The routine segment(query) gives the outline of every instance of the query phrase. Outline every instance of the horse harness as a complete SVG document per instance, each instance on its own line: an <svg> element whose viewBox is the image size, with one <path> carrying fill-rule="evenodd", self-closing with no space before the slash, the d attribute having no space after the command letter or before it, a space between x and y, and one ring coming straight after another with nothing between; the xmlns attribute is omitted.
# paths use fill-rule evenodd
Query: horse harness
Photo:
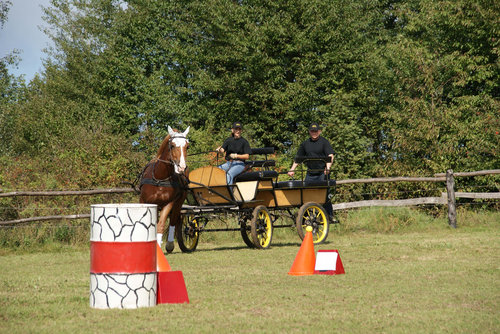
<svg viewBox="0 0 500 334"><path fill-rule="evenodd" d="M154 172L157 162L171 163L171 162L164 160L159 159L155 159L155 160L147 164L144 168L140 176L140 180L139 189L145 184L147 184L159 187L167 187L187 189L187 185L189 182L188 178L183 174L174 174L164 179L158 179L154 176ZM152 177L148 178L144 177L145 170L152 164Z"/></svg>

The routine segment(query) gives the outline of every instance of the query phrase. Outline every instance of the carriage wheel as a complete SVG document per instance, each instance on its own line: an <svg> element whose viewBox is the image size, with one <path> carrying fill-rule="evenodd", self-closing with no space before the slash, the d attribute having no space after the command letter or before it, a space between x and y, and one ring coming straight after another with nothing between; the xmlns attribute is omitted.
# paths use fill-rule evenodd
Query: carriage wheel
<svg viewBox="0 0 500 334"><path fill-rule="evenodd" d="M246 220L241 220L240 223L240 230L242 238L246 245L250 248L255 248L255 246L252 240L251 233L251 226L246 223Z"/></svg>
<svg viewBox="0 0 500 334"><path fill-rule="evenodd" d="M266 207L261 204L254 209L250 223L251 231L251 236L254 244L256 248L263 249L269 248L271 243L273 231L273 227L271 218L268 211Z"/></svg>
<svg viewBox="0 0 500 334"><path fill-rule="evenodd" d="M328 235L329 228L329 224L326 213L323 207L316 203L312 202L308 202L303 205L299 210L296 221L296 226L299 237L303 240L305 236L306 226L311 226L313 229L312 233L313 235L313 240L314 244L318 244L324 242Z"/></svg>
<svg viewBox="0 0 500 334"><path fill-rule="evenodd" d="M178 244L182 252L189 253L195 251L198 244L199 238L199 234L198 230L199 224L196 216L190 215L182 215L181 226L175 231Z"/></svg>

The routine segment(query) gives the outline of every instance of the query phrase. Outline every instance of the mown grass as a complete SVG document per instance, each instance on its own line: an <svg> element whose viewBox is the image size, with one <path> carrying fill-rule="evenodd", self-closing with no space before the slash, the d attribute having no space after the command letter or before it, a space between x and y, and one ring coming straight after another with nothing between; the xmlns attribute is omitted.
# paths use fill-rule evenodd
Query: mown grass
<svg viewBox="0 0 500 334"><path fill-rule="evenodd" d="M97 310L89 308L89 245L59 243L59 247L43 245L37 252L4 249L0 259L0 333L104 332L108 333L139 332L212 333L332 333L337 332L360 333L374 332L405 333L495 333L500 327L500 232L500 217L498 213L483 214L464 212L459 214L461 224L457 230L448 228L445 218L433 218L421 213L376 209L353 211L333 227L326 244L316 245L314 249L338 249L346 271L345 275L296 277L287 275L301 242L292 228L276 229L271 249L263 251L246 248L237 232L202 234L198 250L191 254L183 254L177 249L167 257L172 268L183 272L190 299L190 304L168 305L132 310Z"/></svg>

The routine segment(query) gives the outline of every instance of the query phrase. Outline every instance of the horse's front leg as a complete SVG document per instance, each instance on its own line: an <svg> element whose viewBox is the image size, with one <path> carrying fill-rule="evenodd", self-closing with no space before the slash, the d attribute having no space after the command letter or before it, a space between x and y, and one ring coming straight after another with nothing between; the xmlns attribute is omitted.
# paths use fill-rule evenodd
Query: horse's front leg
<svg viewBox="0 0 500 334"><path fill-rule="evenodd" d="M176 201L171 211L169 221L170 219L169 228L169 233L167 238L166 249L168 253L172 252L175 246L174 243L174 239L176 227L180 229L180 221L182 204L184 200L182 199Z"/></svg>
<svg viewBox="0 0 500 334"><path fill-rule="evenodd" d="M157 226L157 241L161 249L162 243L163 233L165 232L166 222L167 219L172 209L173 205L172 201L171 203L169 203L161 210L159 220Z"/></svg>

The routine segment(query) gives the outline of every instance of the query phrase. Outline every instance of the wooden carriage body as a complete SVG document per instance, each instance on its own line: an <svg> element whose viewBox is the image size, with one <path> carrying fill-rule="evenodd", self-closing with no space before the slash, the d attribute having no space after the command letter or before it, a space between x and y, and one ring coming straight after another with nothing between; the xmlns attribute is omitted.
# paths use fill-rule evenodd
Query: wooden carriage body
<svg viewBox="0 0 500 334"><path fill-rule="evenodd" d="M321 181L306 181L300 180L278 181L279 173L269 168L275 166L275 160L267 160L267 155L274 152L273 148L252 149L252 155L266 154L265 160L246 160L247 167L246 171L236 177L234 184L227 184L225 171L215 166L206 166L191 171L189 175L189 189L187 197L187 204L183 205L183 217L181 229L176 230L178 243L183 252L190 252L196 249L200 232L228 230L239 230L245 243L250 247L254 247L262 249L268 248L271 244L273 229L279 227L288 227L292 225L276 225L275 222L280 218L289 218L294 221L300 238L304 238L308 226L312 227L312 231L314 243L320 243L327 239L330 220L323 207L325 203L329 202L328 194L335 184L335 180ZM237 214L239 228L221 228L207 229L206 226L211 218L218 213L226 213Z"/></svg>
<svg viewBox="0 0 500 334"><path fill-rule="evenodd" d="M326 203L328 199L328 190L335 184L334 180L309 182L300 180L278 182L278 173L274 171L264 170L246 172L236 177L233 185L226 184L226 171L214 166L207 166L196 169L190 173L190 195L188 199L190 205L205 206L230 205L235 204L242 208L250 208L262 205L270 209L277 208L298 207L307 202Z"/></svg>

